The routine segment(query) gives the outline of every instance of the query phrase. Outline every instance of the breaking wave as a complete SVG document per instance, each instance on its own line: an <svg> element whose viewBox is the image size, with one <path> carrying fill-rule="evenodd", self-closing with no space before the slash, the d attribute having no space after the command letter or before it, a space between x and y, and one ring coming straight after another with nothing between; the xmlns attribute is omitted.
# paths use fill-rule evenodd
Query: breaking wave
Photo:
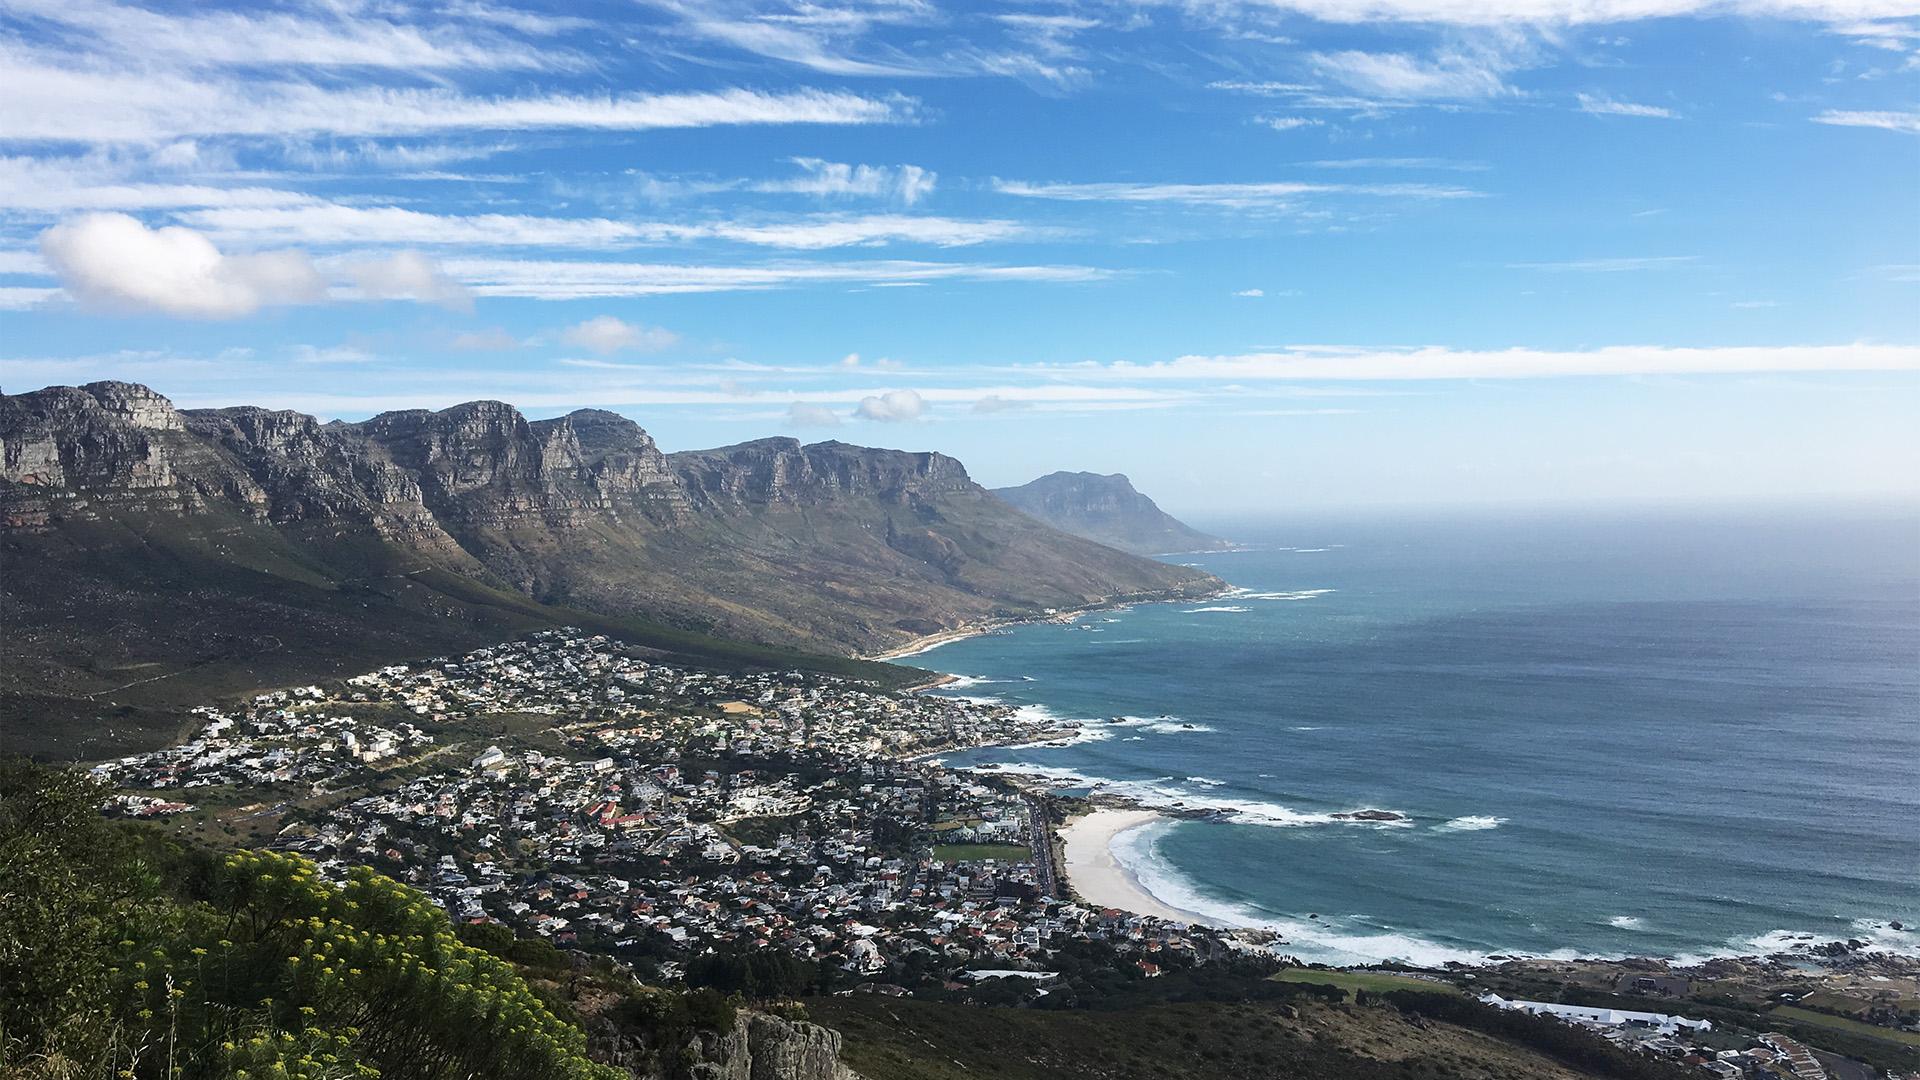
<svg viewBox="0 0 1920 1080"><path fill-rule="evenodd" d="M1286 591L1258 591L1246 588L1237 588L1222 594L1223 598L1241 600L1296 601L1309 600L1334 593L1336 589L1326 588Z"/></svg>
<svg viewBox="0 0 1920 1080"><path fill-rule="evenodd" d="M1451 819L1433 827L1437 831L1458 832L1481 831L1495 829L1506 823L1508 819L1503 817L1476 815L1469 815Z"/></svg>

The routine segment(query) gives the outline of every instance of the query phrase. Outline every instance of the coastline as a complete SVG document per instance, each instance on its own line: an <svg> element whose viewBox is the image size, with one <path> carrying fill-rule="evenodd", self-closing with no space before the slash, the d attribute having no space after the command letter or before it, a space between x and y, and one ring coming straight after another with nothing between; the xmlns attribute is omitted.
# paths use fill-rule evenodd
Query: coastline
<svg viewBox="0 0 1920 1080"><path fill-rule="evenodd" d="M1080 607L1033 615L984 620L965 624L914 638L900 645L874 653L859 655L858 659L875 662L895 661L921 654L951 643L1017 626L1041 623L1068 624L1089 614L1120 609L1140 604L1194 602L1217 598L1233 591L1235 586L1222 581L1220 587L1193 595L1176 595L1172 593L1157 593L1112 598Z"/></svg>
<svg viewBox="0 0 1920 1080"><path fill-rule="evenodd" d="M1124 833L1174 819L1157 811L1129 808L1100 807L1072 819L1060 828L1065 876L1072 891L1085 903L1096 908L1111 908L1182 924L1210 925L1203 916L1172 907L1155 898L1113 854L1113 845Z"/></svg>

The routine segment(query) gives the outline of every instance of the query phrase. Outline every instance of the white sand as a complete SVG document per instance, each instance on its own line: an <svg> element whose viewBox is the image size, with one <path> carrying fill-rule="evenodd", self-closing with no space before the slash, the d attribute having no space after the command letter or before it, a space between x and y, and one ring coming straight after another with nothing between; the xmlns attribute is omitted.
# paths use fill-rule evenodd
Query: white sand
<svg viewBox="0 0 1920 1080"><path fill-rule="evenodd" d="M1170 907L1157 899L1143 887L1134 874L1116 860L1111 849L1114 841L1121 833L1169 819L1153 810L1101 809L1074 819L1062 827L1065 869L1073 888L1089 906L1112 908L1184 924L1206 922L1201 916Z"/></svg>

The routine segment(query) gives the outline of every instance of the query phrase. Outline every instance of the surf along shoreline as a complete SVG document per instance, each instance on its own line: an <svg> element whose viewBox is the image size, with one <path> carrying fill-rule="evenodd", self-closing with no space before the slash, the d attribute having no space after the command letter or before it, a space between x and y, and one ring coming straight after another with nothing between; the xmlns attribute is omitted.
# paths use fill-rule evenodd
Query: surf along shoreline
<svg viewBox="0 0 1920 1080"><path fill-rule="evenodd" d="M1249 945L1265 946L1284 956L1290 935L1278 926L1219 918L1175 906L1158 897L1114 850L1117 842L1139 830L1183 820L1232 822L1241 814L1236 808L1199 805L1158 806L1119 792L1100 790L1106 782L1090 776L1075 781L1012 763L977 771L1013 785L1043 806L1068 809L1066 821L1051 828L1053 869L1069 895L1090 907L1116 910L1180 925L1203 926ZM1696 954L1666 956L1649 954L1610 956L1558 950L1546 954L1510 951L1492 952L1474 960L1451 959L1444 965L1425 964L1410 957L1367 959L1350 962L1358 965L1385 963L1431 971L1455 967L1496 968L1511 964L1607 965L1644 964L1684 971L1704 964L1733 962L1822 966L1823 957L1811 950L1817 935L1809 934L1791 950L1732 946ZM1130 598L1030 616L983 621L925 636L868 660L900 660L957 641L1031 623L1071 624L1088 615L1151 603L1190 603L1235 593L1229 584L1205 596ZM935 758L962 749L1012 748L1059 744L1116 721L1061 718L1076 730L1053 732L1034 739L944 748L918 757ZM1332 823L1377 827L1417 827L1417 818L1394 811L1363 809L1323 815ZM916 692L934 690L962 681L962 676L944 673L908 689ZM1062 787L1087 787L1088 795L1076 797L1062 794ZM1903 958L1902 967L1915 963L1905 949L1880 954Z"/></svg>

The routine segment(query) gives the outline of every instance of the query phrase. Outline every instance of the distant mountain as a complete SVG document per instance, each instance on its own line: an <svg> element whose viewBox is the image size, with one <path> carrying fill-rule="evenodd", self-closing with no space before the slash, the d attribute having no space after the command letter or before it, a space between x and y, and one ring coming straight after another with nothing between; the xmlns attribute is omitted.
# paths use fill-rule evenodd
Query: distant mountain
<svg viewBox="0 0 1920 1080"><path fill-rule="evenodd" d="M1022 486L994 489L994 494L1014 507L1062 531L1128 552L1145 555L1231 548L1231 542L1199 532L1162 511L1150 498L1136 490L1126 475L1063 471L1052 473Z"/></svg>
<svg viewBox="0 0 1920 1080"><path fill-rule="evenodd" d="M531 423L510 405L486 401L323 424L302 414L249 407L182 411L145 386L106 382L0 397L0 630L10 654L0 681L0 720L54 707L76 716L166 699L175 687L260 686L358 669L396 657L433 655L564 621L585 622L673 653L733 663L819 667L822 653L869 654L960 625L1129 599L1202 594L1219 586L1209 575L1132 556L1049 528L995 499L948 456L776 439L669 456L630 419L594 409Z"/></svg>

